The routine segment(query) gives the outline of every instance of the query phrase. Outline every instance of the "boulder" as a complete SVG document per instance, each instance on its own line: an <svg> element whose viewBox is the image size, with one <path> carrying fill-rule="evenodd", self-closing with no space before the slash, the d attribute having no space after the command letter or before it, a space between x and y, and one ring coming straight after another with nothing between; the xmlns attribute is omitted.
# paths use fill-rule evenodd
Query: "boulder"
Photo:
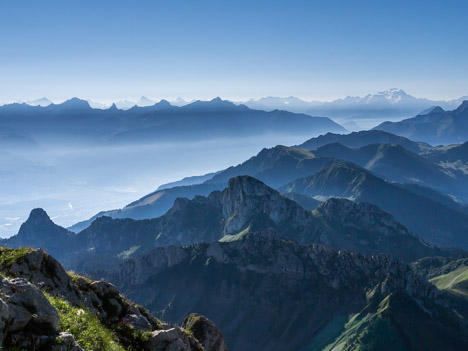
<svg viewBox="0 0 468 351"><path fill-rule="evenodd" d="M187 316L184 320L182 327L187 330L200 342L203 347L204 351L226 351L228 350L224 340L224 337L221 331L212 321L205 317L198 314L194 313Z"/></svg>
<svg viewBox="0 0 468 351"><path fill-rule="evenodd" d="M63 332L55 339L55 343L53 347L52 346L52 351L83 351L83 350L78 344L75 340L72 334L64 332Z"/></svg>
<svg viewBox="0 0 468 351"><path fill-rule="evenodd" d="M31 327L31 329L34 333L51 334L58 334L59 318L58 313L41 291L26 280L21 278L8 279L4 278L0 283L0 291L4 300L8 304L9 314L9 332L14 332L19 330L23 330L27 327Z"/></svg>
<svg viewBox="0 0 468 351"><path fill-rule="evenodd" d="M165 330L159 330L153 331L151 336L147 343L147 349L154 351L191 351L190 343L188 338L184 331L177 327Z"/></svg>

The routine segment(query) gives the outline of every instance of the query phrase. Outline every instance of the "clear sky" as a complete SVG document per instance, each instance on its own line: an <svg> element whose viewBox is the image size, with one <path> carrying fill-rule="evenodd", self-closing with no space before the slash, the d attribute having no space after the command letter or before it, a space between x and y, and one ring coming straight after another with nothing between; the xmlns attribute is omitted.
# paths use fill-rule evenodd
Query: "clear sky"
<svg viewBox="0 0 468 351"><path fill-rule="evenodd" d="M0 101L28 100L46 96L57 102L73 96L105 101L144 96L155 98L211 98L217 96L233 99L267 96L296 96L307 99L327 100L348 95L362 95L395 87L401 88L416 96L437 99L455 98L468 94L468 1L397 0L389 1L330 0L316 1L195 0L137 1L72 0L42 1L2 0L0 4Z"/></svg>

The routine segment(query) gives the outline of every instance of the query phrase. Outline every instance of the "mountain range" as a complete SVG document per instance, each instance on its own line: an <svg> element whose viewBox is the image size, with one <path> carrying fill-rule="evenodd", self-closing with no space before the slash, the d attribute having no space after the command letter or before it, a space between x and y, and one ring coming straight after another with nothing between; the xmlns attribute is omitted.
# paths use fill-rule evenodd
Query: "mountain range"
<svg viewBox="0 0 468 351"><path fill-rule="evenodd" d="M214 190L223 190L230 178L247 174L264 182L269 186L278 189L298 179L310 176L342 160L357 164L356 172L365 172L364 179L370 178L378 180L379 188L373 189L374 183L360 183L360 190L380 196L380 192L395 188L398 192L422 202L426 199L448 211L454 211L454 216L465 216L468 212L466 205L468 195L464 186L468 180L465 170L468 166L464 154L465 144L448 148L432 148L427 144L416 142L384 132L376 131L367 131L345 135L329 134L312 139L297 147L279 146L263 150L257 155L241 164L202 178L192 178L190 185L181 185L177 182L174 187L165 187L128 205L122 209L102 212L88 220L75 225L69 229L76 232L83 230L95 219L101 216L141 219L159 217L170 209L177 197L185 197L191 199L197 195L206 196ZM399 218L393 207L384 208L417 233L427 228L422 219L416 218L406 222ZM335 194L330 190L326 196L341 196L351 197L356 196L337 189ZM305 195L298 191L281 189L291 196ZM315 147L327 142L333 142L311 150L302 149L302 147ZM380 206L376 199L369 198L363 200ZM363 146L351 148L332 141L338 141L352 146L361 145ZM343 180L342 186L346 189L351 186L347 181ZM313 194L319 201L323 194ZM417 152L412 152L402 146L403 145ZM462 224L455 232L464 229Z"/></svg>
<svg viewBox="0 0 468 351"><path fill-rule="evenodd" d="M308 210L256 179L248 176L239 176L230 180L226 190L213 192L207 197L197 196L192 200L181 198L176 199L172 208L163 216L148 220L114 219L105 216L95 219L88 228L76 234L54 224L42 209L32 210L29 218L21 227L17 235L2 241L3 245L11 247L41 247L55 255L71 269L95 273L96 266L101 270L109 270L123 259L145 253L155 247L175 245L187 245L206 242L238 240L250 232L272 231L285 238L300 243L318 243L367 254L387 253L408 261L428 256L447 256L460 254L455 250L445 250L430 246L412 234L389 214L370 204L330 198L312 211ZM456 227L453 231L459 235L441 244L453 243L451 246L467 247L461 237L463 230ZM454 214L447 210L440 215ZM462 218L464 214L453 212ZM304 193L303 189L298 189L298 193ZM444 229L449 231L455 226Z"/></svg>
<svg viewBox="0 0 468 351"><path fill-rule="evenodd" d="M439 107L434 108L427 112L419 114L415 117L396 122L385 122L374 128L407 137L415 140L419 140L427 142L433 145L448 144L456 144L462 142L466 142L468 138L468 100L464 100L457 108L450 111L446 111Z"/></svg>
<svg viewBox="0 0 468 351"><path fill-rule="evenodd" d="M356 122L355 128L367 128L377 121L389 120L396 121L413 116L436 106L440 106L445 109L454 109L460 105L467 97L466 96L448 101L437 101L415 97L408 94L401 89L390 89L390 90L379 92L375 94L369 94L363 97L355 97L349 96L345 98L328 102L312 101L306 101L293 97L284 98L276 97L269 97L249 100L243 103L252 108L270 111L276 109L285 110L293 112L332 117L353 131L353 126L344 123L353 121Z"/></svg>
<svg viewBox="0 0 468 351"><path fill-rule="evenodd" d="M328 131L343 132L346 130L327 117L315 117L283 111L268 112L250 109L242 104L238 106L230 102L217 98L207 102L197 101L181 107L174 106L164 100L152 105L141 107L135 106L127 110L119 110L115 104L107 109L93 109L87 101L74 98L59 104L51 104L45 107L22 104L13 104L0 106L0 129L9 128L27 135L41 143L90 143L94 145L124 145L129 143L144 144L166 141L173 141L203 140L221 138L246 137L265 134L317 135Z"/></svg>
<svg viewBox="0 0 468 351"><path fill-rule="evenodd" d="M327 133L292 147L280 145L264 149L244 162L222 170L169 183L119 210L105 211L68 229L55 224L42 208L34 208L15 236L1 241L0 260L0 272L9 278L2 280L5 312L0 342L8 346L18 339L28 348L32 339L48 340L47 347L66 337L68 349L82 344L83 336L72 329L71 336L63 334L69 313L89 318L80 325L95 325L94 335L107 335L106 343L136 350L233 350L459 350L468 348L468 236L468 171L467 142L433 147L427 140L416 141L380 129L347 134ZM103 128L107 122L100 118L108 113L113 124L106 143L126 138L118 133L119 125L114 119L118 113L148 130L135 133L142 142L152 132L153 119L166 120L170 125L165 133L180 122L196 130L206 123L216 130L215 116L260 116L261 123L272 122L280 129L284 112L266 113L218 99L210 102L196 102L186 107L173 107L166 103L121 111L115 106L100 113L81 100L69 101L66 106L51 105L43 120L58 128L73 126L79 135L81 111L95 111L81 120L83 127L98 120ZM24 113L16 122L24 134L32 132L41 139L41 131L28 130L31 117ZM10 300L9 290L20 291L18 277L29 292ZM90 278L68 273L50 254L58 258L66 268ZM120 291L132 301L143 305L149 312L127 300ZM19 316L32 316L24 324ZM31 310L31 295L37 308ZM108 346L99 346L94 349L113 349ZM60 118L70 118L70 124Z"/></svg>
<svg viewBox="0 0 468 351"><path fill-rule="evenodd" d="M232 350L264 349L273 350L406 350L429 349L458 350L467 347L465 325L462 317L453 310L451 299L443 295L432 285L402 262L385 255L365 256L343 250L339 251L319 245L302 245L281 239L270 233L251 233L236 241L154 249L150 253L127 261L109 278L129 296L167 319L176 321L181 319L185 310L194 309L209 316L219 324L225 335L227 343Z"/></svg>
<svg viewBox="0 0 468 351"><path fill-rule="evenodd" d="M225 190L212 192L208 197L196 196L193 200L177 199L172 209L160 218L145 220L98 218L85 230L76 235L54 224L42 209L33 210L17 235L1 243L8 246L39 246L57 254L68 268L97 277L105 277L117 286L131 299L140 303L161 318L187 326L184 317L189 310L204 314L220 326L231 350L264 349L354 349L359 348L384 349L389 340L403 349L416 349L421 342L413 333L431 333L428 345L443 345L443 349L457 350L468 342L458 335L465 335L466 303L438 289L401 260L409 262L428 257L438 257L446 262L457 262L467 255L463 250L448 250L428 245L410 232L392 216L374 205L341 199L330 198L310 212L253 177L239 176L230 180ZM34 281L45 279L31 272L32 268L12 268L7 274L27 274ZM35 264L47 270L50 264ZM74 296L64 290L59 296ZM364 333L368 338L358 337Z"/></svg>

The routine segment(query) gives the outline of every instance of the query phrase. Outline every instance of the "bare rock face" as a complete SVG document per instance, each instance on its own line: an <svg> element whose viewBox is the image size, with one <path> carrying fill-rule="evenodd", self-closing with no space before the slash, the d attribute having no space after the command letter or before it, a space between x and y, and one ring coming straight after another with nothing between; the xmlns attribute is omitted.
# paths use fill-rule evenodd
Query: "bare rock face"
<svg viewBox="0 0 468 351"><path fill-rule="evenodd" d="M190 343L186 334L179 328L172 328L165 330L158 330L153 332L147 344L148 350L163 351L180 351L191 350Z"/></svg>
<svg viewBox="0 0 468 351"><path fill-rule="evenodd" d="M58 334L59 318L58 312L50 303L40 290L26 280L21 278L15 278L11 279L0 277L0 293L2 297L0 309L1 323L3 324L2 333L0 337L1 344L9 340L15 340L15 345L29 345L27 338L25 340L25 331L37 336L45 335L45 336Z"/></svg>
<svg viewBox="0 0 468 351"><path fill-rule="evenodd" d="M56 344L52 346L52 351L83 351L83 350L78 344L75 340L72 334L64 332L60 333L56 340Z"/></svg>
<svg viewBox="0 0 468 351"><path fill-rule="evenodd" d="M230 347L237 350L277 350L300 349L337 316L356 314L372 302L377 304L391 293L400 292L413 299L437 301L440 294L435 287L413 271L411 266L389 255L364 255L345 250L339 250L319 244L302 245L284 239L273 231L247 233L240 240L195 245L184 248L185 258L171 266L161 263L171 259L158 260L157 255L168 255L164 250L156 249L150 253L128 261L121 266L122 271L128 272L126 266L131 265L135 271L154 272L141 279L138 284L127 284L125 280L114 281L127 295L155 311L164 311L164 318L175 321L186 317L186 311L195 310L215 321L222 328L223 334L211 326L207 319L193 315L186 318L182 326L196 338L206 350L223 350L224 335Z"/></svg>
<svg viewBox="0 0 468 351"><path fill-rule="evenodd" d="M227 351L227 347L224 341L224 337L221 331L212 321L205 317L201 315L193 313L187 316L184 320L182 327L189 331L194 335L196 339L200 341L205 351Z"/></svg>
<svg viewBox="0 0 468 351"><path fill-rule="evenodd" d="M230 180L228 185L223 194L223 213L226 223L224 230L224 234L234 234L245 228L249 221L253 218L264 216L273 222L278 224L287 219L294 218L295 221L304 222L309 220L308 212L293 201L286 198L276 191L268 187L263 183L252 177L248 176L240 176Z"/></svg>

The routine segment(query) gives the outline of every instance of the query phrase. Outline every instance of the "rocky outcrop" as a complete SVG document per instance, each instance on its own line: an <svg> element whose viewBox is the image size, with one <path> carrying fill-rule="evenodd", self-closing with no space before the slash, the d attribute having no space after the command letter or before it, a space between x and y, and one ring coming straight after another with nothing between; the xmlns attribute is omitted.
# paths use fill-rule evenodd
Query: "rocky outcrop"
<svg viewBox="0 0 468 351"><path fill-rule="evenodd" d="M114 285L104 281L93 281L83 277L67 273L59 262L42 250L0 248L0 271L12 279L1 278L0 287L0 328L3 332L0 336L0 345L20 347L39 350L82 350L72 335L60 329L59 322L62 317L62 311L56 305L59 300L59 305L68 304L79 314L86 313L97 317L103 328L109 329L116 335L118 343L132 350L202 350L200 343L195 337L180 327L162 322L140 306L132 303L124 297ZM205 332L211 334L211 329Z"/></svg>
<svg viewBox="0 0 468 351"><path fill-rule="evenodd" d="M291 225L298 225L309 226L312 232L315 231L313 227L317 226L309 212L293 201L281 195L281 194L254 178L249 176L239 176L230 180L228 186L223 193L223 199L222 203L223 215L226 222L224 229L224 234L235 234L245 229L249 224L264 220L270 221L274 224L281 226L286 221ZM303 241L308 239L297 237L298 241ZM307 238L311 241L312 238Z"/></svg>
<svg viewBox="0 0 468 351"><path fill-rule="evenodd" d="M2 333L0 336L0 345L8 344L12 344L20 346L29 346L32 340L39 338L43 339L40 344L58 334L59 316L57 312L40 290L24 279L18 278L8 279L0 276L0 294Z"/></svg>
<svg viewBox="0 0 468 351"><path fill-rule="evenodd" d="M193 313L187 316L184 320L182 327L189 331L196 339L200 341L205 351L227 351L227 348L224 342L224 337L221 331L212 321L205 317L201 315Z"/></svg>

